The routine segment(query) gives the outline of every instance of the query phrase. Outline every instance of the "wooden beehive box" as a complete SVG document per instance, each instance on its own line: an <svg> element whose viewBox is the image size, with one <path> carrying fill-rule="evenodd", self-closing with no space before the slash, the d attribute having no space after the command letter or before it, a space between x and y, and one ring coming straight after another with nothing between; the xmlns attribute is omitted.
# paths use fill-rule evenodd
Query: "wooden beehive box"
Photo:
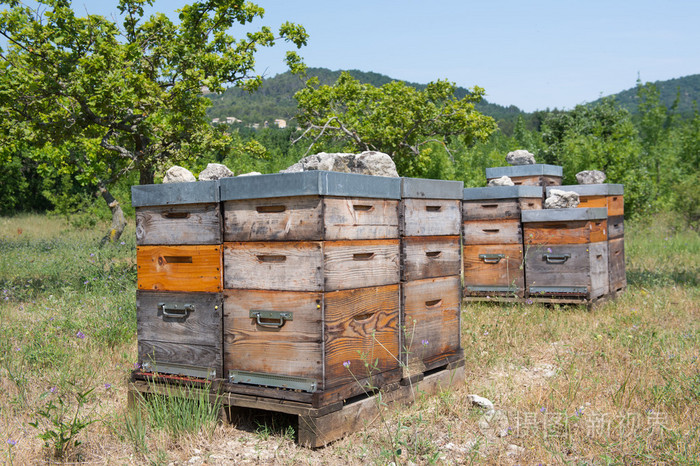
<svg viewBox="0 0 700 466"><path fill-rule="evenodd" d="M132 187L132 203L136 211L137 258L137 327L139 362L145 372L155 372L205 378L222 377L222 267L221 222L218 181L137 186Z"/></svg>
<svg viewBox="0 0 700 466"><path fill-rule="evenodd" d="M399 356L399 221L400 179L319 171L234 178L221 180L221 195L224 213L224 371L228 378L227 389L237 393L247 393L311 403L320 407L362 393L368 380L378 386L400 379Z"/></svg>
<svg viewBox="0 0 700 466"><path fill-rule="evenodd" d="M405 375L410 376L441 366L462 357L460 341L461 263L461 252L460 243L462 182L409 178L403 178L400 209L402 282L401 291L402 362L406 367Z"/></svg>
<svg viewBox="0 0 700 466"><path fill-rule="evenodd" d="M522 218L524 235L526 291L530 297L567 297L594 300L607 294L609 289L608 276L608 244L606 236L607 208L576 208L574 209L551 209L523 211Z"/></svg>
<svg viewBox="0 0 700 466"><path fill-rule="evenodd" d="M476 188L464 188L463 193L464 247L463 251L464 297L508 296L522 297L524 293L524 278L521 215L522 210L542 209L543 188L539 186L507 186Z"/></svg>
<svg viewBox="0 0 700 466"><path fill-rule="evenodd" d="M622 292L626 287L626 274L624 252L624 187L620 184L592 184L588 185L570 185L558 187L562 190L575 192L579 194L580 202L579 208L596 207L604 207L608 208L607 229L609 260L609 283L610 293L616 294ZM548 193L550 188L546 188Z"/></svg>
<svg viewBox="0 0 700 466"><path fill-rule="evenodd" d="M531 164L529 165L521 165L486 168L486 177L488 181L506 176L510 177L513 182L516 186L523 185L550 186L556 186L562 183L563 170L561 166L550 165L546 164Z"/></svg>

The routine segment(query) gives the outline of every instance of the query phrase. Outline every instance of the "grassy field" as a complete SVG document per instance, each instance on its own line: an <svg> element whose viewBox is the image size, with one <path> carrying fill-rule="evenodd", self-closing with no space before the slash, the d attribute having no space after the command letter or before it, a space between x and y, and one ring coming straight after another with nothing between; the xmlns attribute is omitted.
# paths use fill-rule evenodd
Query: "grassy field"
<svg viewBox="0 0 700 466"><path fill-rule="evenodd" d="M320 464L374 463L575 464L700 464L700 239L697 233L683 228L673 217L662 217L625 225L628 287L626 294L589 312L586 308L517 304L471 304L463 306L463 344L467 357L465 386L431 398L419 396L414 405L385 413L388 419L322 449L311 451L294 445L294 430L285 417L256 414L228 425L215 422L216 412L204 403L167 404L167 400L157 400L142 411L128 412L126 403L128 377L136 362L135 237L132 224L119 244L98 248L101 231L79 231L57 218L31 215L0 219L0 460L8 464L34 464L46 461L99 464L220 464L243 463ZM468 394L477 394L494 401L496 413L486 413L469 405Z"/></svg>

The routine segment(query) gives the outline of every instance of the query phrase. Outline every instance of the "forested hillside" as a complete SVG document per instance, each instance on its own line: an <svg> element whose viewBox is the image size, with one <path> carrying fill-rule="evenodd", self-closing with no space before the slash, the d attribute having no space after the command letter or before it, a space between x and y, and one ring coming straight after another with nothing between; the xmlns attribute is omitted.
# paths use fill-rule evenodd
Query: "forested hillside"
<svg viewBox="0 0 700 466"><path fill-rule="evenodd" d="M657 81L653 83L659 92L661 104L670 109L678 97L678 105L677 112L682 115L687 116L691 115L694 111L694 102L700 100L700 74L687 76L663 81ZM637 87L634 87L615 94L614 97L619 105L634 114L638 111ZM602 99L598 99L590 104L594 105L600 103Z"/></svg>
<svg viewBox="0 0 700 466"><path fill-rule="evenodd" d="M242 120L244 124L262 123L266 121L271 123L278 118L289 120L296 114L297 110L296 102L293 97L296 92L304 87L305 79L287 72L264 80L260 89L254 93L250 93L239 88L230 88L224 93L220 95L212 94L208 95L212 102L212 106L207 113L213 118L221 118L232 117ZM515 106L506 107L490 103L485 100L476 105L477 110L496 119L503 130L510 134L519 115L523 115L522 111ZM356 80L378 87L397 79L377 73L354 70L348 71ZM333 71L323 68L308 68L307 77L317 76L321 85L331 85L340 77L341 71ZM461 99L470 91L462 87L458 87L455 96ZM425 89L426 84L406 83L419 90Z"/></svg>

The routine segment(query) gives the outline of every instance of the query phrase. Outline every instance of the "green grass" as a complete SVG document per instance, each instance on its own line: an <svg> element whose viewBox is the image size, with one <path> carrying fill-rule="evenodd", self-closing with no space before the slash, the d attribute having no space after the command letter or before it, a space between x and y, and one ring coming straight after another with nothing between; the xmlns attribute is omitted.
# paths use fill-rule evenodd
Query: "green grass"
<svg viewBox="0 0 700 466"><path fill-rule="evenodd" d="M217 425L207 405L172 406L180 397L150 399L142 410L128 411L126 397L129 375L136 361L135 240L133 225L128 226L121 243L98 248L105 224L93 231L80 230L59 219L28 215L0 219L0 393L0 441L7 446L0 459L18 464L40 463L50 455L38 435L70 425L70 418L60 419L58 427L44 422L41 430L29 426L52 402L67 414L76 413L78 394L89 393L80 406L78 441L64 454L64 460L124 464L150 464L186 463L193 455L221 463L251 461L290 464L383 464L396 458L399 463L533 464L542 463L591 464L700 464L700 285L700 237L671 215L625 224L628 289L622 296L590 311L580 306L464 303L462 315L462 341L467 360L465 386L435 397L418 397L411 406L385 413L386 425L374 425L319 451L297 448L287 425L251 424ZM466 397L470 392L489 398L504 415L511 429L506 437L492 438L483 432L484 413L470 407Z"/></svg>

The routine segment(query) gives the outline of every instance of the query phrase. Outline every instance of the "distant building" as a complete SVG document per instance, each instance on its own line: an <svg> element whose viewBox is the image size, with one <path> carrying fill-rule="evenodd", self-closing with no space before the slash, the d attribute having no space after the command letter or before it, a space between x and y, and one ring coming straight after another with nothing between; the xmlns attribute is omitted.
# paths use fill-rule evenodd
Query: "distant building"
<svg viewBox="0 0 700 466"><path fill-rule="evenodd" d="M234 117L226 117L226 123L229 124L241 123L243 121Z"/></svg>
<svg viewBox="0 0 700 466"><path fill-rule="evenodd" d="M216 118L212 119L212 124L219 124L220 122L220 118Z"/></svg>
<svg viewBox="0 0 700 466"><path fill-rule="evenodd" d="M275 118L274 123L278 128L282 129L287 127L287 123L286 120L282 119L276 119Z"/></svg>

